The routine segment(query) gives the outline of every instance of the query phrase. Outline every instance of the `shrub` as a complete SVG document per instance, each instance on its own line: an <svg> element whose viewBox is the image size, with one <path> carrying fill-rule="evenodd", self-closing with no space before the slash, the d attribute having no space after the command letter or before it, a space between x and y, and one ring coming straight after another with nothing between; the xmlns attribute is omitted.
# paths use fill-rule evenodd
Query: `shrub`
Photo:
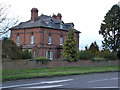
<svg viewBox="0 0 120 90"><path fill-rule="evenodd" d="M47 63L51 60L44 57L41 57L39 58L34 59L35 61L40 62L43 64L49 64Z"/></svg>
<svg viewBox="0 0 120 90"><path fill-rule="evenodd" d="M108 59L104 58L95 57L90 60L94 61L106 61Z"/></svg>
<svg viewBox="0 0 120 90"><path fill-rule="evenodd" d="M113 60L117 59L117 54L115 52L105 51L101 51L100 53L99 51L98 57L103 58L110 59L108 60Z"/></svg>
<svg viewBox="0 0 120 90"><path fill-rule="evenodd" d="M32 57L32 53L28 51L30 50L27 49L23 51L22 55L22 59L31 59Z"/></svg>
<svg viewBox="0 0 120 90"><path fill-rule="evenodd" d="M80 51L79 54L79 59L90 59L94 57L94 53L93 53L90 51L88 50L84 50L86 51Z"/></svg>

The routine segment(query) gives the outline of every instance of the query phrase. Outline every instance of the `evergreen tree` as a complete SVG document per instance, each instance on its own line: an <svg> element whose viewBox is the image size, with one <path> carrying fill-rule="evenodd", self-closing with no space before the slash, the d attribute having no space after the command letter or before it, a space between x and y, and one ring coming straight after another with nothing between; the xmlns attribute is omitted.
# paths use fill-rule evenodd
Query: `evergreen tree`
<svg viewBox="0 0 120 90"><path fill-rule="evenodd" d="M89 48L90 51L94 52L99 51L99 47L95 41L93 44L92 42Z"/></svg>
<svg viewBox="0 0 120 90"><path fill-rule="evenodd" d="M117 51L120 47L120 7L117 5L113 5L111 9L111 11L110 9L104 18L103 23L101 23L101 27L99 33L99 34L103 35L104 40L102 41L103 45L103 49L105 50L109 49L107 50Z"/></svg>
<svg viewBox="0 0 120 90"><path fill-rule="evenodd" d="M2 40L2 58L6 58L15 59L22 59L22 50L20 50L17 46L11 39L5 38Z"/></svg>
<svg viewBox="0 0 120 90"><path fill-rule="evenodd" d="M90 48L89 46L88 52L91 52L91 55L95 57L96 56L98 55L99 47L96 42L92 42L94 43L91 43Z"/></svg>
<svg viewBox="0 0 120 90"><path fill-rule="evenodd" d="M71 30L69 30L67 39L66 40L63 46L63 50L62 54L64 58L65 58L69 61L72 62L73 61L77 61L78 59L78 51L77 44L74 38L74 32L71 28Z"/></svg>

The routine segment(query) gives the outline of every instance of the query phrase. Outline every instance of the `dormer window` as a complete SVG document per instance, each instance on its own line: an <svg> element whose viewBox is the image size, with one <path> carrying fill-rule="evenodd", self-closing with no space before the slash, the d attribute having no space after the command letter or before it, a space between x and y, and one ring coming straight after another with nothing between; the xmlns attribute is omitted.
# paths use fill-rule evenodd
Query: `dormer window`
<svg viewBox="0 0 120 90"><path fill-rule="evenodd" d="M49 23L50 22L46 21L46 24L49 25Z"/></svg>

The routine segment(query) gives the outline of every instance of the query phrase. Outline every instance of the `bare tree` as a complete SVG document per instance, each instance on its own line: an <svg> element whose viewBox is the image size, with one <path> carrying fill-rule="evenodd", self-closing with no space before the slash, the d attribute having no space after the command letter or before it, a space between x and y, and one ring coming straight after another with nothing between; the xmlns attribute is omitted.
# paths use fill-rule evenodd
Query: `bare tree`
<svg viewBox="0 0 120 90"><path fill-rule="evenodd" d="M18 23L18 19L17 19L13 17L11 17L13 18L9 17L8 10L10 7L11 6L5 6L1 4L0 5L0 37L2 37L4 35L9 33L9 28L10 28L14 26Z"/></svg>

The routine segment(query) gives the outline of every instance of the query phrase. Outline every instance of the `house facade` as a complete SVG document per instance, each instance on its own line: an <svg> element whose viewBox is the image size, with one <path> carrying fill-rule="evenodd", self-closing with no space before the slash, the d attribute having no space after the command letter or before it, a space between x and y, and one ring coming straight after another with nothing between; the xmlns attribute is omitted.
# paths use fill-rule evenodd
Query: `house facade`
<svg viewBox="0 0 120 90"><path fill-rule="evenodd" d="M74 24L72 23L64 23L62 20L62 16L59 12L57 15L50 16L44 15L43 14L39 16L38 15L38 9L36 8L32 8L31 13L31 19L29 21L23 22L22 22L18 25L10 29L11 31L11 38L22 50L27 49L32 52L33 57L45 57L52 60L55 59L61 58L62 50L62 46L64 42L67 37L67 34L70 29L73 29L75 32L75 40L77 41L78 47L79 49L79 34L80 32L78 30L74 29Z"/></svg>

